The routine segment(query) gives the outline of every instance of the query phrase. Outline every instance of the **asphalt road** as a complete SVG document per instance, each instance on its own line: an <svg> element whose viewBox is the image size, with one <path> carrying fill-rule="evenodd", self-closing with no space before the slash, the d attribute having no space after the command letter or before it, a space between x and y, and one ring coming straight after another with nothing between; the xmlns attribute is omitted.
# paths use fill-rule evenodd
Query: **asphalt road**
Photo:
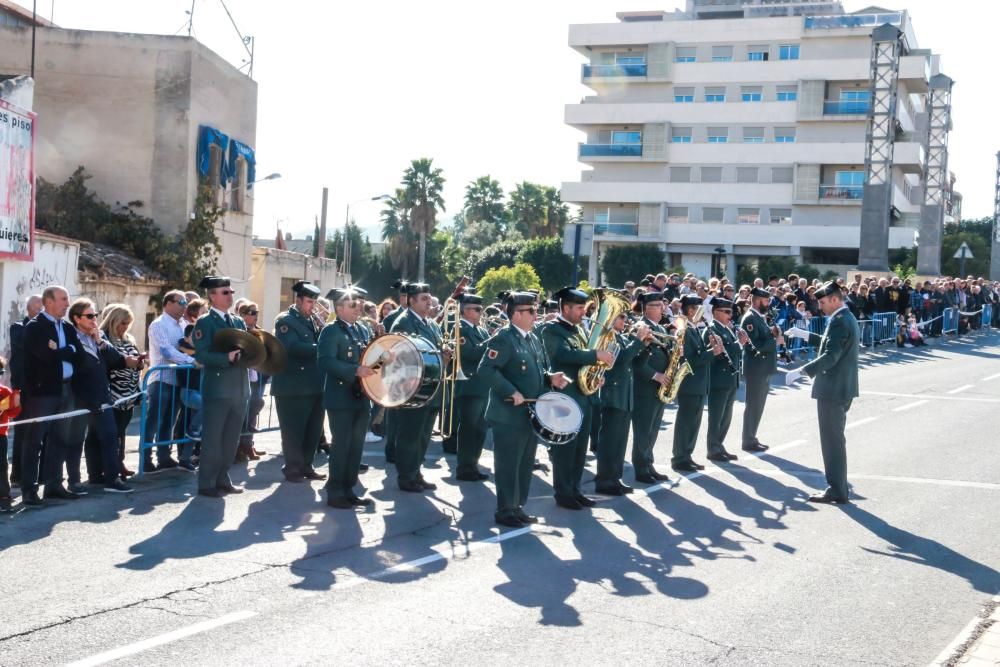
<svg viewBox="0 0 1000 667"><path fill-rule="evenodd" d="M228 664L520 664L927 665L1000 589L1000 458L1000 334L916 352L871 357L862 364L862 395L848 415L849 468L856 500L844 508L806 504L806 494L824 487L815 412L807 384L771 389L761 439L773 447L768 454L681 478L624 498L604 499L590 512L568 512L553 505L548 475L536 475L528 510L543 519L533 528L499 530L493 523L493 486L448 481L454 461L433 444L428 478L440 484L434 496L403 494L386 482L378 444L365 457L374 467L362 480L378 503L374 511L354 514L324 508L319 486L279 484L281 458L274 455L235 471L249 492L222 502L194 496L194 477L177 471L149 477L131 497L107 497L101 493L0 519L0 665L81 664L209 665ZM666 426L656 446L659 468L667 473L672 429ZM738 451L742 406L738 403L728 449ZM280 452L276 436L259 438L268 452ZM704 460L704 426L697 458Z"/></svg>

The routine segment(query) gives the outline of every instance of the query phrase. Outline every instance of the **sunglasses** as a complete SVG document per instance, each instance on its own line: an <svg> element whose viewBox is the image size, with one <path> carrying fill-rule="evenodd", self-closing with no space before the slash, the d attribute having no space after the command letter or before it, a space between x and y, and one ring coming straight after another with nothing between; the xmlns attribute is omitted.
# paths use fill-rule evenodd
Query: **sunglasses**
<svg viewBox="0 0 1000 667"><path fill-rule="evenodd" d="M235 292L232 290L221 290L221 294L226 296L233 295Z"/></svg>
<svg viewBox="0 0 1000 667"><path fill-rule="evenodd" d="M536 307L527 307L523 308L516 308L514 312L528 312L533 313L537 312L538 308Z"/></svg>
<svg viewBox="0 0 1000 667"><path fill-rule="evenodd" d="M253 310L246 312L246 315L255 316L257 316L259 311Z"/></svg>
<svg viewBox="0 0 1000 667"><path fill-rule="evenodd" d="M85 313L80 315L80 317L86 318L90 320L93 320L97 318L97 314L93 313Z"/></svg>

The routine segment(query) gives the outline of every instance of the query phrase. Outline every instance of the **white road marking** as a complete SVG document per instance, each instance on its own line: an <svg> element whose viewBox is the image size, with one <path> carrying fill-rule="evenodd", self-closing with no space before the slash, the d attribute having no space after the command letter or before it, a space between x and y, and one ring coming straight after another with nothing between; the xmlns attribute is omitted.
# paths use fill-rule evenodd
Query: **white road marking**
<svg viewBox="0 0 1000 667"><path fill-rule="evenodd" d="M946 393L950 395L960 393L964 391L973 387L975 385L967 384L954 389L950 390Z"/></svg>
<svg viewBox="0 0 1000 667"><path fill-rule="evenodd" d="M92 667L137 654L143 651L216 628L250 618L258 614L253 611L240 611L198 623L154 637L114 649L71 663L66 667Z"/></svg>
<svg viewBox="0 0 1000 667"><path fill-rule="evenodd" d="M959 480L926 478L856 473L848 472L848 477L852 480L860 480L883 481L924 485L979 489L995 491L1000 491L1000 483L983 482ZM726 470L732 474L737 475L744 471L767 476L810 477L824 478L824 473L820 471L808 470L801 470L794 473L784 470L733 467Z"/></svg>
<svg viewBox="0 0 1000 667"><path fill-rule="evenodd" d="M966 397L955 397L944 395L935 395L931 396L925 395L889 392L869 391L861 391L862 395L894 397L919 399L950 400L958 400L966 402L1000 403L1000 399L994 398Z"/></svg>
<svg viewBox="0 0 1000 667"><path fill-rule="evenodd" d="M877 417L871 417L863 419L847 424L844 431L852 429L856 427L865 425L870 423L876 421Z"/></svg>
<svg viewBox="0 0 1000 667"><path fill-rule="evenodd" d="M982 379L983 382L990 381L995 379L1000 378L1000 373L999 373L983 378Z"/></svg>
<svg viewBox="0 0 1000 667"><path fill-rule="evenodd" d="M921 400L902 406L893 409L892 412L902 412L919 407L928 403L930 401L925 399L926 400Z"/></svg>
<svg viewBox="0 0 1000 667"><path fill-rule="evenodd" d="M967 624L930 664L930 667L938 667L947 664L956 652L958 648L967 642L971 635L975 632L979 625L987 620L977 615ZM1000 602L1000 595L993 597L993 602Z"/></svg>

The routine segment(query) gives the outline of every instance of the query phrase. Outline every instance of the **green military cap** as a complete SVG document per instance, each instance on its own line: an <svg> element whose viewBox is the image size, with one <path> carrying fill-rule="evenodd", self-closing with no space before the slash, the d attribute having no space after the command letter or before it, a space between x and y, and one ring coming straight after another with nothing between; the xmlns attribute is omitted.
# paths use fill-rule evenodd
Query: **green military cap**
<svg viewBox="0 0 1000 667"><path fill-rule="evenodd" d="M681 297L681 304L682 308L694 306L699 306L704 304L702 298L696 295L692 295L688 294Z"/></svg>
<svg viewBox="0 0 1000 667"><path fill-rule="evenodd" d="M362 291L357 288L349 287L345 287L341 288L336 288L329 291L325 297L333 303L337 303L344 300L353 300L363 298L364 294L361 294Z"/></svg>
<svg viewBox="0 0 1000 667"><path fill-rule="evenodd" d="M578 289L566 286L559 290L553 294L553 298L557 300L562 304L564 303L577 304L586 304L588 298L586 293Z"/></svg>
<svg viewBox="0 0 1000 667"><path fill-rule="evenodd" d="M648 291L640 294L637 301L643 305L654 302L661 302L665 299L663 293L659 291Z"/></svg>
<svg viewBox="0 0 1000 667"><path fill-rule="evenodd" d="M298 296L308 297L314 299L318 298L321 294L320 289L315 285L307 281L297 281L292 287L292 291Z"/></svg>
<svg viewBox="0 0 1000 667"><path fill-rule="evenodd" d="M818 299L831 296L842 296L842 292L840 287L835 281L828 281L815 291L814 296Z"/></svg>
<svg viewBox="0 0 1000 667"><path fill-rule="evenodd" d="M532 292L526 292L510 291L508 292L502 292L498 295L505 304L517 306L518 305L533 305L537 302L538 296Z"/></svg>
<svg viewBox="0 0 1000 667"><path fill-rule="evenodd" d="M401 293L405 293L406 289L407 281L402 279L399 279L392 284L389 288L396 290Z"/></svg>
<svg viewBox="0 0 1000 667"><path fill-rule="evenodd" d="M430 293L430 287L425 283L406 283L403 290L409 297L423 293Z"/></svg>
<svg viewBox="0 0 1000 667"><path fill-rule="evenodd" d="M461 305L481 305L483 302L481 296L467 293L460 296L459 299Z"/></svg>
<svg viewBox="0 0 1000 667"><path fill-rule="evenodd" d="M198 286L200 289L210 289L222 287L228 287L231 285L231 281L229 277L221 276L204 276Z"/></svg>
<svg viewBox="0 0 1000 667"><path fill-rule="evenodd" d="M719 297L714 297L711 302L711 304L713 311L716 309L733 309L733 301Z"/></svg>
<svg viewBox="0 0 1000 667"><path fill-rule="evenodd" d="M760 288L754 287L751 291L751 296L754 297L770 298L771 294L767 290Z"/></svg>

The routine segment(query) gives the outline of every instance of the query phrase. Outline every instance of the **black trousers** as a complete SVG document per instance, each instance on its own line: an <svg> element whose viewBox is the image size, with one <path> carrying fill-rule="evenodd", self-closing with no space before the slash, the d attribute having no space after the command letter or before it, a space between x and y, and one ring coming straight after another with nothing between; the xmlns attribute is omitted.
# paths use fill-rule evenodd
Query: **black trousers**
<svg viewBox="0 0 1000 667"><path fill-rule="evenodd" d="M732 410L736 395L737 387L721 389L714 389L709 392L708 403L708 420L707 443L708 454L717 454L725 451L724 443L730 427L732 418Z"/></svg>
<svg viewBox="0 0 1000 667"><path fill-rule="evenodd" d="M359 469L371 410L366 406L355 410L327 410L333 436L329 458L329 474L326 486L328 498L351 498L357 496L354 489L358 482Z"/></svg>
<svg viewBox="0 0 1000 667"><path fill-rule="evenodd" d="M554 445L550 448L550 457L552 464L554 496L572 499L582 494L581 485L582 476L588 451L588 442L590 437L593 408L588 399L581 406L583 413L583 420L580 431L575 438L566 444Z"/></svg>
<svg viewBox="0 0 1000 667"><path fill-rule="evenodd" d="M742 431L742 445L745 446L759 443L757 435L766 402L770 384L770 374L756 372L745 375L745 407Z"/></svg>
<svg viewBox="0 0 1000 667"><path fill-rule="evenodd" d="M8 463L8 439L7 435L0 435L0 499L9 498L11 490L9 478Z"/></svg>
<svg viewBox="0 0 1000 667"><path fill-rule="evenodd" d="M826 494L833 497L846 500L849 496L847 477L846 437L845 434L846 416L853 401L837 401L817 399L817 408L822 455L828 488Z"/></svg>
<svg viewBox="0 0 1000 667"><path fill-rule="evenodd" d="M628 411L606 407L601 410L601 426L597 449L597 471L595 479L595 485L597 489L616 487L620 482L623 474L624 460L627 445L630 420L630 415Z"/></svg>
<svg viewBox="0 0 1000 667"><path fill-rule="evenodd" d="M86 463L89 480L95 483L111 484L120 476L121 465L118 459L118 432L113 409L109 408L95 413L74 418L73 437L74 442L82 442L86 451ZM79 457L75 461L75 470L68 464L70 483L80 483L80 472Z"/></svg>
<svg viewBox="0 0 1000 667"><path fill-rule="evenodd" d="M29 424L29 433L22 456L22 490L27 491L36 491L41 482L47 490L61 485L63 469L71 436L69 418ZM70 382L63 382L59 396L29 396L25 403L26 419L41 417L72 411L75 407ZM45 449L44 465L41 469L41 478L39 474L43 444Z"/></svg>
<svg viewBox="0 0 1000 667"><path fill-rule="evenodd" d="M131 422L134 412L134 406L127 408L114 408L114 415L117 431L118 442L117 457L122 469L124 469L125 452L127 432L128 427Z"/></svg>
<svg viewBox="0 0 1000 667"><path fill-rule="evenodd" d="M487 428L485 413L487 405L487 397L481 396L462 396L457 398L457 416L461 416L457 431L457 474L467 473L478 474L478 465L484 446Z"/></svg>

